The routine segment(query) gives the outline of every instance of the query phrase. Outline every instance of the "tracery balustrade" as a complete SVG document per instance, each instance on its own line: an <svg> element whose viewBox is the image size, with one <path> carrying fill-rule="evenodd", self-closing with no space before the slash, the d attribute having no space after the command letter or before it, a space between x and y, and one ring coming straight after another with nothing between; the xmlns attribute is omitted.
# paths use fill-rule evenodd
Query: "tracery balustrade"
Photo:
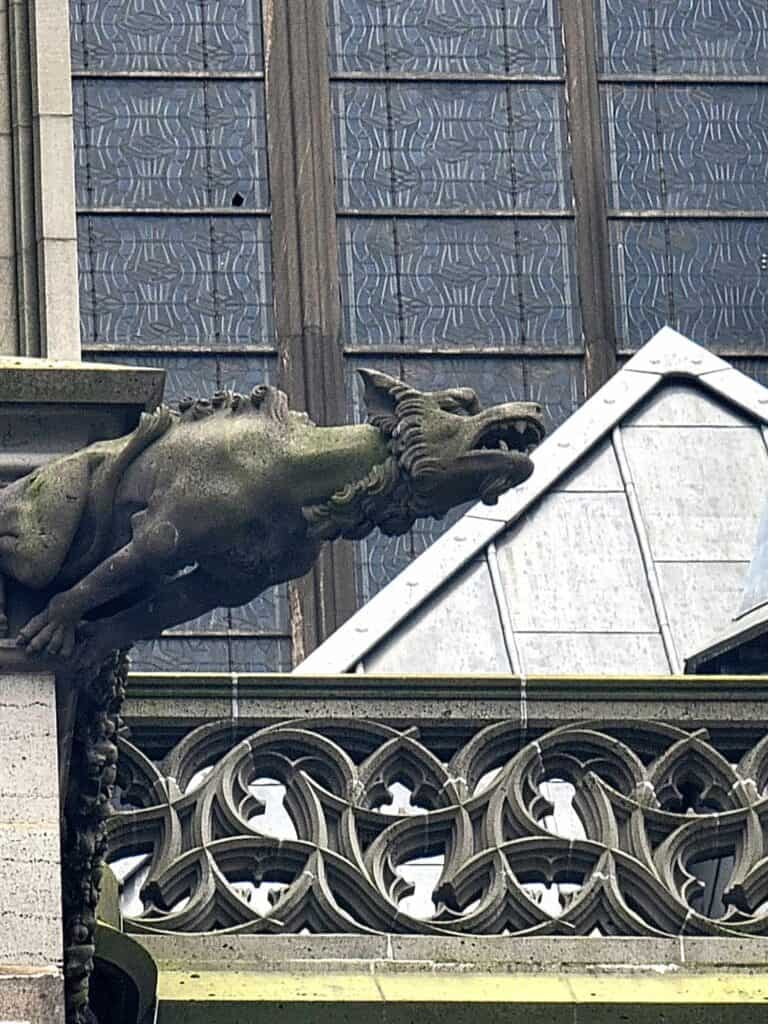
<svg viewBox="0 0 768 1024"><path fill-rule="evenodd" d="M453 726L397 728L377 722L303 720L270 725L239 738L230 722L204 725L190 732L156 766L126 740L121 740L120 812L109 822L110 857L119 869L132 864L133 907L126 906L128 929L138 932L357 933L690 936L768 935L768 735L755 743L724 734L716 741L704 730L689 731L666 723L587 722L553 729L534 739L522 738L518 724L491 724L469 735ZM428 892L419 891L418 878L429 879Z"/></svg>

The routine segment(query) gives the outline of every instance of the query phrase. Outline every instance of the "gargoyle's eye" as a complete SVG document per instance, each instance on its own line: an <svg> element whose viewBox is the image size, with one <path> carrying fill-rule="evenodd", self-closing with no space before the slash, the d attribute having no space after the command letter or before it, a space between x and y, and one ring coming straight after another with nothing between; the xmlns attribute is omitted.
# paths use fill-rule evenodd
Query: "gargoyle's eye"
<svg viewBox="0 0 768 1024"><path fill-rule="evenodd" d="M469 415L467 408L457 400L448 398L443 400L441 403L441 408L445 411L455 414L465 416Z"/></svg>
<svg viewBox="0 0 768 1024"><path fill-rule="evenodd" d="M457 415L470 416L480 412L480 404L477 396L472 388L453 388L433 393L433 398L437 403L440 409Z"/></svg>

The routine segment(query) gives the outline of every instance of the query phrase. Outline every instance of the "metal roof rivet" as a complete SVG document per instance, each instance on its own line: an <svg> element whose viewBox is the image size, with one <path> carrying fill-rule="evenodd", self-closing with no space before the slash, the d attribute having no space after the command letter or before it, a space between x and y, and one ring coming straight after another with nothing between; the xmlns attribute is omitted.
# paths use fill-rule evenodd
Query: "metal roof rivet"
<svg viewBox="0 0 768 1024"><path fill-rule="evenodd" d="M356 632L361 633L367 633L369 630L367 626L356 626L355 628Z"/></svg>
<svg viewBox="0 0 768 1024"><path fill-rule="evenodd" d="M651 359L650 362L651 365L659 365L661 361L661 360L657 358L655 359Z"/></svg>
<svg viewBox="0 0 768 1024"><path fill-rule="evenodd" d="M562 441L558 442L559 447L563 448L567 448L570 447L570 442L566 441Z"/></svg>
<svg viewBox="0 0 768 1024"><path fill-rule="evenodd" d="M419 585L417 580L407 580L405 584L409 587L416 587Z"/></svg>
<svg viewBox="0 0 768 1024"><path fill-rule="evenodd" d="M615 398L605 397L603 400L605 404L615 404Z"/></svg>

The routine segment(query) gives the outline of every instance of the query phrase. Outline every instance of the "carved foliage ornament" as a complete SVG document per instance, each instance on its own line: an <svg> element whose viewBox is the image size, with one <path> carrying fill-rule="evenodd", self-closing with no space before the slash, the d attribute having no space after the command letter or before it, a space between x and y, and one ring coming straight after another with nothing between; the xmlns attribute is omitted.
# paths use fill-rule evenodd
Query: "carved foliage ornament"
<svg viewBox="0 0 768 1024"><path fill-rule="evenodd" d="M129 929L142 932L282 932L572 935L577 934L739 936L768 934L768 796L768 736L735 761L714 746L707 734L660 723L568 725L521 744L518 724L495 724L482 729L446 760L433 736L427 746L416 728L399 731L379 723L298 721L261 729L232 747L231 722L200 727L180 742L159 769L128 743L122 747L123 797L135 805L110 820L110 858L146 854L149 863L141 895L144 909L128 921ZM430 913L409 914L407 866L424 858L438 859ZM287 828L280 836L270 835L258 784L267 778L284 787L282 814ZM399 817L386 812L394 784L406 787L416 811ZM571 806L556 811L545 794L571 792ZM270 882L270 905L257 907L253 891ZM555 905L541 897L554 887Z"/></svg>

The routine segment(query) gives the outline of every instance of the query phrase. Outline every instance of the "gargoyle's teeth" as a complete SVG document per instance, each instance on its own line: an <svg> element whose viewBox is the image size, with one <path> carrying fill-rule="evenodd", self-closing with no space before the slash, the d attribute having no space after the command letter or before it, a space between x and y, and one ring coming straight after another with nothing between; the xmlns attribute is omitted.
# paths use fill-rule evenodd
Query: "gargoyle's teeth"
<svg viewBox="0 0 768 1024"><path fill-rule="evenodd" d="M502 439L500 439L499 444L500 449L506 452L510 450L506 441Z"/></svg>
<svg viewBox="0 0 768 1024"><path fill-rule="evenodd" d="M524 435L528 427L528 423L523 420L514 421L514 428L520 435Z"/></svg>

